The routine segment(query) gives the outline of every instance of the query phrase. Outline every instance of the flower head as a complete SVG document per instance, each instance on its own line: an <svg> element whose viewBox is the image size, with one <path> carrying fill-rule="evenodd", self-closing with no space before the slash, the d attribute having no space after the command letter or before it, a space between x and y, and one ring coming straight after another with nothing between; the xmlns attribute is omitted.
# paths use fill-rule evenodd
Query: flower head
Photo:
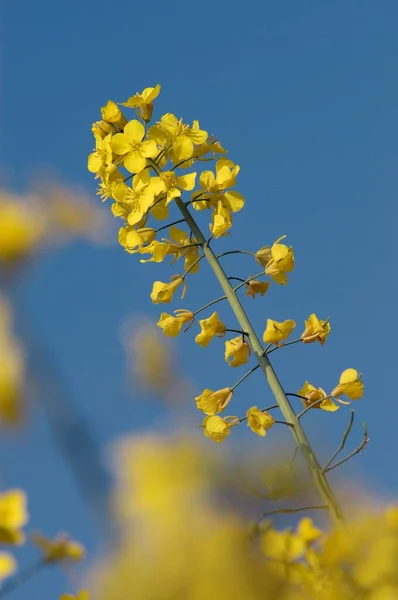
<svg viewBox="0 0 398 600"><path fill-rule="evenodd" d="M237 367L248 362L248 359L251 353L251 350L249 345L246 341L243 335L241 335L225 342L225 359L228 364L233 367Z"/></svg>
<svg viewBox="0 0 398 600"><path fill-rule="evenodd" d="M149 122L152 116L153 108L153 101L159 94L162 87L158 84L154 87L149 87L144 89L141 93L137 93L133 96L129 97L127 101L120 105L130 108L135 108L137 115L145 121Z"/></svg>
<svg viewBox="0 0 398 600"><path fill-rule="evenodd" d="M261 265L265 267L265 273L270 276L277 283L283 285L287 284L287 273L292 271L294 267L294 254L292 248L280 243L286 236L282 236L274 243L272 247L266 246L260 249L256 254L256 259Z"/></svg>
<svg viewBox="0 0 398 600"><path fill-rule="evenodd" d="M269 280L266 282L253 280L246 283L246 295L255 298L256 295L259 294L262 296L266 295L264 294L268 291L270 284Z"/></svg>
<svg viewBox="0 0 398 600"><path fill-rule="evenodd" d="M239 419L236 417L224 417L224 418L214 415L205 417L203 423L205 436L217 443L224 441L226 437L230 434L231 427L239 423Z"/></svg>
<svg viewBox="0 0 398 600"><path fill-rule="evenodd" d="M266 343L273 343L277 344L282 341L287 339L297 324L292 320L286 320L283 322L278 322L271 319L267 319L267 325L263 335L263 341Z"/></svg>
<svg viewBox="0 0 398 600"><path fill-rule="evenodd" d="M302 400L304 407L313 406L313 408L318 408L326 411L333 412L337 411L340 408L333 401L326 393L322 388L317 388L307 381L306 381L304 385L297 393L301 396L307 398Z"/></svg>
<svg viewBox="0 0 398 600"><path fill-rule="evenodd" d="M185 282L182 276L176 274L170 283L165 283L158 281L154 281L152 292L150 296L154 304L163 303L168 303L172 301L173 295L179 286L183 283L183 292L181 298L185 297L185 288L186 290Z"/></svg>
<svg viewBox="0 0 398 600"><path fill-rule="evenodd" d="M24 543L25 537L21 529L27 522L29 517L26 506L27 502L26 494L22 490L14 489L0 494L0 543L18 545Z"/></svg>
<svg viewBox="0 0 398 600"><path fill-rule="evenodd" d="M178 309L174 311L176 316L173 316L167 313L162 313L160 318L157 324L163 331L167 336L172 337L176 337L180 332L183 326L188 323L193 323L194 317L193 313L191 311L183 309Z"/></svg>
<svg viewBox="0 0 398 600"><path fill-rule="evenodd" d="M230 402L232 398L233 392L232 388L227 387L216 391L213 391L209 389L205 389L198 397L195 397L196 405L198 409L203 411L207 415L215 415L220 412L224 410Z"/></svg>
<svg viewBox="0 0 398 600"><path fill-rule="evenodd" d="M187 174L178 177L174 171L166 171L162 173L161 172L160 177L164 184L166 193L167 194L166 205L167 205L175 198L181 196L181 190L190 191L195 187L196 172Z"/></svg>
<svg viewBox="0 0 398 600"><path fill-rule="evenodd" d="M35 532L36 533L32 533L32 540L37 547L42 551L44 560L49 563L58 562L80 561L84 559L85 553L84 547L78 542L70 539L67 534L61 534L53 540Z"/></svg>
<svg viewBox="0 0 398 600"><path fill-rule="evenodd" d="M317 341L322 345L324 344L329 334L331 329L330 325L329 320L319 320L315 313L312 313L305 322L305 329L301 336L304 343L309 343Z"/></svg>
<svg viewBox="0 0 398 600"><path fill-rule="evenodd" d="M359 399L363 396L364 390L364 385L361 379L361 375L354 369L351 368L344 370L340 377L339 383L330 394L335 397L342 395L346 395L350 400L355 400Z"/></svg>
<svg viewBox="0 0 398 600"><path fill-rule="evenodd" d="M101 112L102 118L105 122L110 123L121 129L126 125L127 121L126 119L115 102L109 100L105 106L101 108Z"/></svg>
<svg viewBox="0 0 398 600"><path fill-rule="evenodd" d="M269 430L273 425L275 421L270 412L262 411L255 406L253 406L246 413L248 424L252 431L262 437L266 435L267 430Z"/></svg>
<svg viewBox="0 0 398 600"><path fill-rule="evenodd" d="M145 129L141 122L134 120L130 120L125 126L122 133L118 133L113 136L111 140L111 146L114 153L123 157L123 163L126 169L132 173L138 173L144 169L146 165L146 158L150 158L155 156L157 152L157 146L154 140L148 140L144 141Z"/></svg>
<svg viewBox="0 0 398 600"><path fill-rule="evenodd" d="M219 337L223 337L226 332L226 327L220 320L217 312L213 312L211 316L206 319L199 320L199 324L201 328L201 332L195 337L195 342L201 346L206 347L215 336Z"/></svg>

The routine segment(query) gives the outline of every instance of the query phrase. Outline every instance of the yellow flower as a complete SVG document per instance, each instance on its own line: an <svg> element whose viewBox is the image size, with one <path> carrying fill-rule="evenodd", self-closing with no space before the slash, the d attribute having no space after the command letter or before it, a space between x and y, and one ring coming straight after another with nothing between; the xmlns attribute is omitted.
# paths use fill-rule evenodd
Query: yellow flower
<svg viewBox="0 0 398 600"><path fill-rule="evenodd" d="M53 540L44 536L40 533L34 532L31 536L34 544L42 551L44 560L49 563L57 562L80 561L84 559L85 553L84 547L78 542L70 539L67 534L61 534Z"/></svg>
<svg viewBox="0 0 398 600"><path fill-rule="evenodd" d="M267 430L269 430L274 424L275 420L269 412L262 411L255 406L253 406L246 413L248 424L252 431L262 437L266 435Z"/></svg>
<svg viewBox="0 0 398 600"><path fill-rule="evenodd" d="M331 329L330 325L329 320L319 320L317 316L313 312L305 322L305 329L301 336L304 343L310 343L315 341L319 341L322 346L325 343L326 339L329 334Z"/></svg>
<svg viewBox="0 0 398 600"><path fill-rule="evenodd" d="M150 296L152 301L154 304L163 303L169 303L172 301L173 295L179 286L183 283L183 292L181 298L184 298L186 289L186 285L184 279L179 275L175 275L170 283L165 283L158 281L154 281L152 292Z"/></svg>
<svg viewBox="0 0 398 600"><path fill-rule="evenodd" d="M169 156L174 163L188 159L193 156L195 145L204 143L207 139L208 135L206 131L200 130L198 121L193 122L192 128L183 123L182 119L178 120L174 114L166 113L157 124L151 127L148 133L149 138L155 140L159 146L164 146L168 141L172 147Z"/></svg>
<svg viewBox="0 0 398 600"><path fill-rule="evenodd" d="M154 87L149 87L144 89L141 93L137 93L133 96L129 97L127 101L120 105L130 108L135 108L137 115L143 119L144 121L149 122L152 116L153 108L153 100L159 95L161 88L160 84L158 84Z"/></svg>
<svg viewBox="0 0 398 600"><path fill-rule="evenodd" d="M173 312L178 316L173 316L167 313L162 313L160 318L157 323L158 327L162 329L165 335L172 337L176 337L180 332L184 324L189 323L193 324L194 316L191 311L183 309L178 309Z"/></svg>
<svg viewBox="0 0 398 600"><path fill-rule="evenodd" d="M69 594L65 594L61 595L60 600L90 600L90 596L88 591L86 590L82 590L75 596Z"/></svg>
<svg viewBox="0 0 398 600"><path fill-rule="evenodd" d="M232 398L233 392L232 388L227 387L216 391L213 391L209 389L205 389L198 397L195 397L196 405L198 409L203 411L207 415L215 415L220 412L221 412L227 407L230 402Z"/></svg>
<svg viewBox="0 0 398 600"><path fill-rule="evenodd" d="M201 346L206 347L215 336L219 337L223 337L226 332L225 326L220 320L217 312L214 312L211 316L206 319L199 320L199 324L201 328L201 332L195 337L195 342Z"/></svg>
<svg viewBox="0 0 398 600"><path fill-rule="evenodd" d="M265 273L273 278L276 283L283 285L287 284L287 273L292 271L294 267L294 254L292 248L280 243L279 242L287 236L282 236L274 243L272 247L266 246L257 251L256 255L256 259L261 265L265 267Z"/></svg>
<svg viewBox="0 0 398 600"><path fill-rule="evenodd" d="M132 226L136 225L148 212L154 202L155 196L158 192L160 184L158 177L151 177L148 170L144 170L133 177L131 189L123 183L124 187L120 187L121 195L114 195L114 199L125 204L128 206L127 222Z"/></svg>
<svg viewBox="0 0 398 600"><path fill-rule="evenodd" d="M218 443L222 442L230 433L231 427L239 423L239 419L236 417L227 417L223 418L219 416L213 415L205 417L203 423L205 436Z"/></svg>
<svg viewBox="0 0 398 600"><path fill-rule="evenodd" d="M317 408L322 409L326 411L333 412L337 411L340 408L333 401L326 393L322 388L317 388L307 381L306 381L303 387L298 391L297 394L306 398L306 400L302 400L303 406L306 407L310 406L314 404L313 408ZM322 397L325 399L321 401Z"/></svg>
<svg viewBox="0 0 398 600"><path fill-rule="evenodd" d="M278 344L282 341L287 339L297 324L292 320L286 320L283 322L278 322L271 319L267 319L267 326L262 338L265 343L273 343Z"/></svg>
<svg viewBox="0 0 398 600"><path fill-rule="evenodd" d="M214 222L210 226L210 230L212 234L216 239L227 234L227 233L232 226L232 217L230 211L224 207L223 203L220 200L217 204L212 216Z"/></svg>
<svg viewBox="0 0 398 600"><path fill-rule="evenodd" d="M282 531L277 531L273 529L268 529L263 535L260 541L260 546L263 553L267 558L271 558L280 561L289 563L302 557L306 549L306 545L300 537L296 536L294 532L289 529Z"/></svg>
<svg viewBox="0 0 398 600"><path fill-rule="evenodd" d="M131 254L136 253L141 249L144 244L150 244L154 240L156 233L154 229L145 227L136 229L132 227L127 226L119 229L118 238L121 245Z"/></svg>
<svg viewBox="0 0 398 600"><path fill-rule="evenodd" d="M225 342L225 359L228 364L233 367L237 367L248 362L248 359L251 353L250 345L245 341L244 335L241 335Z"/></svg>
<svg viewBox="0 0 398 600"><path fill-rule="evenodd" d="M173 252L176 261L181 257L185 257L184 266L184 270L190 269L190 273L193 274L199 270L199 261L194 267L190 268L193 263L199 258L199 246L191 245L196 243L196 239L194 237L190 238L189 234L173 225L169 230L169 233L172 240L177 246L174 248Z"/></svg>
<svg viewBox="0 0 398 600"><path fill-rule="evenodd" d="M88 160L88 170L93 173L97 174L103 169L107 170L111 167L112 163L112 156L111 139L113 135L109 134L102 138L100 135L95 135L96 149L89 155Z"/></svg>
<svg viewBox="0 0 398 600"><path fill-rule="evenodd" d="M181 196L181 190L191 191L195 187L196 172L188 174L181 176L177 176L175 172L171 171L167 171L160 174L160 177L164 184L165 190L167 194L166 206L175 198Z"/></svg>
<svg viewBox="0 0 398 600"><path fill-rule="evenodd" d="M91 129L94 135L94 137L98 136L102 138L109 134L113 134L117 132L114 126L110 123L103 120L99 121L97 121L92 124L92 128Z"/></svg>
<svg viewBox="0 0 398 600"><path fill-rule="evenodd" d="M132 120L127 123L124 128L123 133L118 133L113 136L111 140L111 146L113 151L117 154L123 157L123 163L126 169L132 173L138 173L144 169L146 165L146 158L154 157L157 153L157 146L154 140L147 140L143 141L145 134L145 128L138 120Z"/></svg>
<svg viewBox="0 0 398 600"><path fill-rule="evenodd" d="M0 266L3 262L7 266L29 258L38 248L44 238L45 232L45 221L43 216L39 210L34 210L26 203L22 201L17 197L11 194L0 191Z"/></svg>
<svg viewBox="0 0 398 600"><path fill-rule="evenodd" d="M350 400L355 400L359 399L363 396L364 390L364 385L361 379L361 375L354 369L351 368L344 370L340 377L339 383L330 394L335 397L342 395L346 395Z"/></svg>
<svg viewBox="0 0 398 600"><path fill-rule="evenodd" d="M205 171L200 174L200 184L203 189L211 193L215 193L226 189L232 187L236 184L236 175L239 173L240 167L227 159L219 159L216 163L215 167L216 171L216 177L212 171Z"/></svg>
<svg viewBox="0 0 398 600"><path fill-rule="evenodd" d="M319 528L315 527L311 518L306 517L301 519L297 527L296 532L297 536L307 545L309 545L316 541L322 536L322 532Z"/></svg>
<svg viewBox="0 0 398 600"><path fill-rule="evenodd" d="M109 100L106 105L101 108L101 114L103 120L114 125L120 129L123 129L127 122L126 118L124 116L115 102Z"/></svg>
<svg viewBox="0 0 398 600"><path fill-rule="evenodd" d="M25 537L21 529L27 522L29 517L26 506L27 502L26 494L22 490L15 489L0 494L0 543L18 545L24 543Z"/></svg>
<svg viewBox="0 0 398 600"><path fill-rule="evenodd" d="M15 573L17 568L16 562L14 558L11 554L4 552L0 552L0 583L6 578Z"/></svg>
<svg viewBox="0 0 398 600"><path fill-rule="evenodd" d="M246 295L255 298L256 294L260 294L262 296L266 295L264 294L268 291L270 284L270 282L265 282L252 280L246 283Z"/></svg>

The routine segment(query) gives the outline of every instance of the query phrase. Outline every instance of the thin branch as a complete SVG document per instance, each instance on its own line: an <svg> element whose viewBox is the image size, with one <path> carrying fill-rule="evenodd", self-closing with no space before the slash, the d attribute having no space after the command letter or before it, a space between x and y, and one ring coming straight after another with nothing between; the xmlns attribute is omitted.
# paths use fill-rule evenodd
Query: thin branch
<svg viewBox="0 0 398 600"><path fill-rule="evenodd" d="M242 279L244 278L236 277L228 277L228 279L229 281L234 280L239 281L245 283L246 283L246 280Z"/></svg>
<svg viewBox="0 0 398 600"><path fill-rule="evenodd" d="M278 404L274 404L274 405L269 406L263 409L261 409L261 412L267 412L274 409L279 408L279 406ZM247 416L242 418L238 420L241 422L247 420ZM232 389L234 389L233 387Z"/></svg>
<svg viewBox="0 0 398 600"><path fill-rule="evenodd" d="M331 465L327 470L326 468L325 473L330 471L338 467L349 460L357 454L359 454L366 447L370 440L368 437L367 427L365 422L363 422L363 439L361 443L356 449L343 459L333 465Z"/></svg>
<svg viewBox="0 0 398 600"><path fill-rule="evenodd" d="M181 279L185 279L185 278L196 265L203 259L205 255L204 254L200 256L189 266L189 267L181 277L183 278ZM192 244L192 246L196 246L199 244ZM184 248L189 247L187 246L183 247L181 248Z"/></svg>
<svg viewBox="0 0 398 600"><path fill-rule="evenodd" d="M241 254L253 256L256 256L256 254L252 252L241 250L230 250L232 251L227 251L216 256L217 259L219 259L222 257L223 257L234 254Z"/></svg>
<svg viewBox="0 0 398 600"><path fill-rule="evenodd" d="M347 426L342 438L342 440L339 446L325 465L322 470L325 473L338 455L344 448L348 437L352 428L354 421L355 412L352 408L350 414L350 418Z"/></svg>
<svg viewBox="0 0 398 600"><path fill-rule="evenodd" d="M205 310L215 304L226 299L226 296L224 295L208 303L197 310L192 314L195 316Z"/></svg>
<svg viewBox="0 0 398 600"><path fill-rule="evenodd" d="M277 514L291 514L304 511L311 510L317 510L328 509L328 505L310 505L312 506L308 506L296 508L288 508L274 509L276 510L269 511L262 513L262 517L271 516Z"/></svg>
<svg viewBox="0 0 398 600"><path fill-rule="evenodd" d="M298 339L293 341L292 341L275 347L275 348L268 350L266 348L266 354L268 354L268 355L275 351L286 347L291 345L296 344L303 341L302 339Z"/></svg>
<svg viewBox="0 0 398 600"><path fill-rule="evenodd" d="M320 398L314 401L302 411L301 412L297 414L297 418L300 420L309 410L313 408L317 405L330 398L331 398L331 396L327 396L323 398ZM304 399L308 401L308 398L306 398ZM296 396L295 393L294 396Z"/></svg>
<svg viewBox="0 0 398 600"><path fill-rule="evenodd" d="M155 230L155 233L157 233L172 226L185 222L185 219L180 219L165 225Z"/></svg>
<svg viewBox="0 0 398 600"><path fill-rule="evenodd" d="M234 384L234 385L231 389L234 391L240 384L254 372L259 368L259 365L257 364L238 380L238 382ZM226 331L230 331L232 330L228 330Z"/></svg>

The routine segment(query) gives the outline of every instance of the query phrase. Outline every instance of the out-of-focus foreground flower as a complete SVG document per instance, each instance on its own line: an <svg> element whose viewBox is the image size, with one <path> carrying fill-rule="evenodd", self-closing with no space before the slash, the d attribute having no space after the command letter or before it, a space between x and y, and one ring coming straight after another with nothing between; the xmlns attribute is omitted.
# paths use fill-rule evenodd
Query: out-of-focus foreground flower
<svg viewBox="0 0 398 600"><path fill-rule="evenodd" d="M144 437L136 441L127 441L121 444L118 463L119 483L115 499L115 506L121 533L118 545L110 555L95 566L92 573L93 598L97 600L116 600L133 597L139 600L180 598L186 600L246 599L297 600L391 600L398 597L398 508L392 507L381 513L366 516L324 534L308 517L302 518L296 527L277 531L268 520L248 527L239 515L217 503L211 492L211 467L202 448L186 441L160 440L153 437Z"/></svg>
<svg viewBox="0 0 398 600"><path fill-rule="evenodd" d="M22 349L13 332L13 323L11 307L8 302L4 298L0 296L0 427L14 425L19 422L22 416L23 408L24 362Z"/></svg>

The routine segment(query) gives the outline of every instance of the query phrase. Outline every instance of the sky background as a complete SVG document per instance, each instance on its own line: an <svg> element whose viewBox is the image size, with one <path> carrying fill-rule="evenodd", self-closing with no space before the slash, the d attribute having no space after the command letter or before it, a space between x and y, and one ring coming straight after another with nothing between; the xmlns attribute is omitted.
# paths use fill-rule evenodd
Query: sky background
<svg viewBox="0 0 398 600"><path fill-rule="evenodd" d="M154 117L170 111L188 121L199 119L202 128L215 134L241 169L237 189L246 197L246 207L235 219L231 237L213 245L217 248L255 250L286 233L296 253L296 267L286 288L273 285L265 298L246 302L259 333L264 329L267 318L296 320L301 334L303 320L313 311L322 318L331 317L332 332L325 346L292 347L274 354L274 363L287 391L296 391L307 380L330 391L344 368L354 367L364 374L366 396L356 404L356 426L350 443L354 446L361 440L360 420L367 420L371 445L337 476L364 481L373 493L393 497L398 495L396 470L398 409L396 404L397 276L397 126L398 74L396 67L398 4L393 0L244 2L141 2L89 0L60 3L41 0L32 3L2 2L3 71L2 126L2 176L8 188L22 191L39 172L50 171L63 182L84 187L94 198L96 184L85 166L93 144L91 125L108 99L120 101L150 85L163 84ZM18 300L21 322L27 322L56 367L57 376L91 426L105 456L107 445L121 434L171 426L154 403L142 398L128 385L119 324L131 313L146 314L155 321L164 307L151 305L149 295L154 279L164 280L182 268L141 263L116 244L96 247L82 243L51 252L36 262L21 285ZM80 495L68 464L58 452L44 413L32 410L30 426L21 437L1 436L2 487L22 486L29 492L31 527L53 534L62 528L83 541L94 555L101 533ZM223 341L216 341L206 350L194 345L192 331L175 342L183 371L191 381L195 396L205 387L215 389L233 384L245 370L234 371L223 362ZM308 414L307 429L325 459L339 441L348 417L348 408L335 414ZM186 301L176 300L170 308L197 308L219 294L218 286L203 263L200 274L190 280ZM63 576L56 571L42 575L12 596L17 600L40 597L49 600L68 590ZM272 403L259 371L239 389L231 413L243 414L250 405ZM230 275L247 276L259 270L249 258L227 257L224 262ZM265 442L242 429L236 439L266 455ZM189 427L194 428L199 420L192 399L187 397ZM29 550L20 553L22 565L30 560ZM225 307L223 314L233 328L232 318Z"/></svg>

